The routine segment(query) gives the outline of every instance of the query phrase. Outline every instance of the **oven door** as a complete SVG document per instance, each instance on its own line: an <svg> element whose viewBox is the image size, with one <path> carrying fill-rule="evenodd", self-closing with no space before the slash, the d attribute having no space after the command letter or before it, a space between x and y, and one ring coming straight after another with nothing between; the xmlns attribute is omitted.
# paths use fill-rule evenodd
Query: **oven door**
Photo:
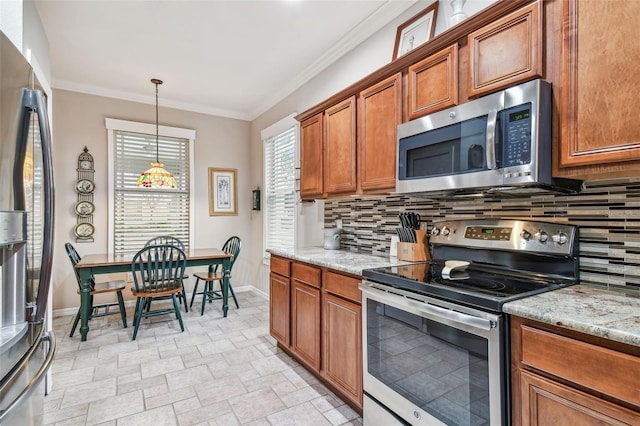
<svg viewBox="0 0 640 426"><path fill-rule="evenodd" d="M404 421L416 425L446 424L451 425L497 425L508 424L507 365L504 352L503 319L499 316L364 280L360 286L363 304L363 348L365 405L363 419L366 426L380 424L384 417L379 414L379 409L386 409Z"/></svg>

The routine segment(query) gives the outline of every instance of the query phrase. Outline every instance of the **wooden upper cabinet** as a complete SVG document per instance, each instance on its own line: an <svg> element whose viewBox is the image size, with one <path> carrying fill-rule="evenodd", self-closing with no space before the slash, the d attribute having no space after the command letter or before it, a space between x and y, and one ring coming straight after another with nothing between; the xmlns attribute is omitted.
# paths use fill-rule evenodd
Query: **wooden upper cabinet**
<svg viewBox="0 0 640 426"><path fill-rule="evenodd" d="M301 122L300 183L300 194L302 199L312 199L317 198L323 194L323 114L319 113Z"/></svg>
<svg viewBox="0 0 640 426"><path fill-rule="evenodd" d="M436 53L413 65L408 68L408 118L411 120L444 108L457 105L459 101L458 96L458 43Z"/></svg>
<svg viewBox="0 0 640 426"><path fill-rule="evenodd" d="M480 29L469 34L468 39L469 63L470 68L468 76L467 88L469 99L538 77L543 77L543 2L540 0L517 11L507 15Z"/></svg>
<svg viewBox="0 0 640 426"><path fill-rule="evenodd" d="M326 194L355 193L356 189L356 98L353 96L324 111L324 189Z"/></svg>
<svg viewBox="0 0 640 426"><path fill-rule="evenodd" d="M640 3L636 0L621 0L614 2L591 0L571 0L564 3L564 21L569 23L563 26L562 47L557 50L566 54L562 57L560 84L553 88L561 93L558 111L560 119L560 175L588 178L637 175L640 159L640 127L636 122L640 108L640 80L637 76L638 60L640 53L640 26L634 18L640 15Z"/></svg>
<svg viewBox="0 0 640 426"><path fill-rule="evenodd" d="M395 189L396 175L396 127L402 120L402 96L401 83L402 77L400 73L380 82L361 92L358 101L358 187L362 192Z"/></svg>

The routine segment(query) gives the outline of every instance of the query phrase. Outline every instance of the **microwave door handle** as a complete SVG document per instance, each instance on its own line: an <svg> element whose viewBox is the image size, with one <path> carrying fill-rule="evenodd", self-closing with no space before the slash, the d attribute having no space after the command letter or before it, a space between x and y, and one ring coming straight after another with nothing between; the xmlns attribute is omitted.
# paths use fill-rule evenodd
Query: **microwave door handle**
<svg viewBox="0 0 640 426"><path fill-rule="evenodd" d="M495 144L495 140L497 116L498 110L490 110L488 114L487 126L486 131L486 154L487 168L492 170L497 168L496 159Z"/></svg>

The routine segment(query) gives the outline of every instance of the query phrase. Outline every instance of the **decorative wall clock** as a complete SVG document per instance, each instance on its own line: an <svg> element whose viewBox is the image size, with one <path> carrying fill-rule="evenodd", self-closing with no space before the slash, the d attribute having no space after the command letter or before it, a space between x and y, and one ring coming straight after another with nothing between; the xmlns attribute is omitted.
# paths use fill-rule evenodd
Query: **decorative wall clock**
<svg viewBox="0 0 640 426"><path fill-rule="evenodd" d="M74 211L77 216L77 223L73 230L77 242L93 242L95 229L93 222L93 215L95 211L95 206L93 203L93 195L95 190L94 175L94 161L92 155L88 153L87 147L84 147L83 152L78 156L77 181L75 185L75 190L77 194L77 203L75 204Z"/></svg>

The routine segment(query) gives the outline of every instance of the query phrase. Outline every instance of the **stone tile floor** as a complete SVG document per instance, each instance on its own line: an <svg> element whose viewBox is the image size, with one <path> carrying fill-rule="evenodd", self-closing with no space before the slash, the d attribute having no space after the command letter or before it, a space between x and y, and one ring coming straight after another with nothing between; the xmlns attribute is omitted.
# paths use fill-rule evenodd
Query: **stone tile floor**
<svg viewBox="0 0 640 426"><path fill-rule="evenodd" d="M53 390L45 399L45 425L154 425L362 425L361 417L295 361L275 346L275 341L269 334L269 303L265 298L252 292L237 293L241 309L235 309L231 302L227 319L222 317L221 302L206 306L204 316L200 316L200 304L194 303L194 310L183 314L185 329L181 334L176 317L167 315L143 320L136 341L131 341L133 308L127 310L129 327L123 329L119 314L91 320L88 340L81 343L79 330L72 339L68 336L74 316L55 317L54 321L57 349L53 363Z"/></svg>

